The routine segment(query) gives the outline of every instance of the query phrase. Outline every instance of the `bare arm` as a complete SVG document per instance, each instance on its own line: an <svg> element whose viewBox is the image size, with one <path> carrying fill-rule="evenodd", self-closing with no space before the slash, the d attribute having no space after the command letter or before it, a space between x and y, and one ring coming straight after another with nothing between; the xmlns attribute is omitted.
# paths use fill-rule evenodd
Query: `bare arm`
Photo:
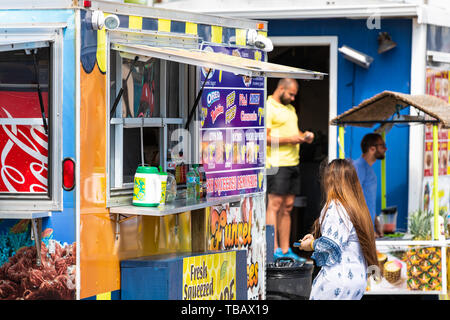
<svg viewBox="0 0 450 320"><path fill-rule="evenodd" d="M271 133L271 129L267 128L267 144L272 144L272 142L278 142L279 145L294 144L310 143L312 142L314 138L314 134L308 131L304 132L304 133L299 130L297 135L286 137L272 137L270 133Z"/></svg>

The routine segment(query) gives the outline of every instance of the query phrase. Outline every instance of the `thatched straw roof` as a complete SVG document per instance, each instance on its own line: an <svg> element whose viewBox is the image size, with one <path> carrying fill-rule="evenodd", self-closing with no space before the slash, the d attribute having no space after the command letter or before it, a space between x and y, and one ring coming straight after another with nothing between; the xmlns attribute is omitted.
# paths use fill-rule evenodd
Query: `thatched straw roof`
<svg viewBox="0 0 450 320"><path fill-rule="evenodd" d="M357 106L352 108L330 121L331 125L348 125L364 127L371 127L377 123L383 122L388 120L400 110L409 106L416 108L424 113L424 120L428 122L440 122L443 127L450 128L450 105L445 101L432 95L413 95L389 91L384 91L364 101ZM403 116L403 122L408 121L409 116Z"/></svg>

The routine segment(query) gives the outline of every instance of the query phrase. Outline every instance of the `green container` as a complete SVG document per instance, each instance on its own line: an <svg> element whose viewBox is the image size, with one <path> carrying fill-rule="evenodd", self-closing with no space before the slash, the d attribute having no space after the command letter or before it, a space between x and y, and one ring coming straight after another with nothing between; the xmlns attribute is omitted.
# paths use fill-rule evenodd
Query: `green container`
<svg viewBox="0 0 450 320"><path fill-rule="evenodd" d="M149 166L139 166L136 171L136 173L153 174L159 174L158 168Z"/></svg>
<svg viewBox="0 0 450 320"><path fill-rule="evenodd" d="M135 4L146 5L148 4L148 0L124 0L124 3Z"/></svg>
<svg viewBox="0 0 450 320"><path fill-rule="evenodd" d="M132 204L136 206L152 207L156 207L160 204L161 196L161 182L159 172L156 167L143 166L139 166L136 171L134 179L134 186Z"/></svg>

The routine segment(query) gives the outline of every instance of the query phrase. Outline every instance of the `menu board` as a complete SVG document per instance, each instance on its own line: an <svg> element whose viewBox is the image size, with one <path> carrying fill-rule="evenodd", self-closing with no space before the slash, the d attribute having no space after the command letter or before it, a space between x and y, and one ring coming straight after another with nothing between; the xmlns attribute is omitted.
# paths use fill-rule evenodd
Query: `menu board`
<svg viewBox="0 0 450 320"><path fill-rule="evenodd" d="M432 68L428 67L426 71L426 94L432 95L440 98L445 101L449 101L449 79L450 71L437 68Z"/></svg>
<svg viewBox="0 0 450 320"><path fill-rule="evenodd" d="M426 94L432 95L442 99L445 101L450 102L449 91L449 81L450 71L433 68L427 68L426 75ZM444 129L440 128L438 131L438 159L439 167L438 172L440 176L450 175L450 155L448 145L449 147L449 136L448 129ZM433 176L433 139L432 126L428 124L425 128L424 162L424 177L428 177Z"/></svg>
<svg viewBox="0 0 450 320"><path fill-rule="evenodd" d="M450 152L449 147L450 137L448 129L438 128L438 171L439 179L438 181L439 209L447 211L449 207L450 191ZM434 211L432 195L433 183L433 125L425 125L424 158L424 178L422 182L422 201L421 208L426 211ZM428 67L426 71L426 94L433 95L446 101L450 102L449 91L449 81L450 71L437 68Z"/></svg>
<svg viewBox="0 0 450 320"><path fill-rule="evenodd" d="M252 300L265 299L266 289L266 270L265 266L266 256L265 208L265 196L261 194L241 198L240 202L234 203L227 203L207 208L207 220L208 250L212 251L247 250L247 299Z"/></svg>
<svg viewBox="0 0 450 320"><path fill-rule="evenodd" d="M236 300L236 251L229 251L207 255L191 256L183 259L182 296L182 300Z"/></svg>
<svg viewBox="0 0 450 320"><path fill-rule="evenodd" d="M201 84L206 81L199 110L199 118L201 122L202 162L207 176L207 195L215 197L264 192L265 141L264 108L265 90L265 80L262 76L253 78L219 70L212 70L209 74L207 69L201 67ZM205 46L204 50L251 59L263 60L263 52L258 50L215 46Z"/></svg>
<svg viewBox="0 0 450 320"><path fill-rule="evenodd" d="M450 161L449 163L450 154L448 149L449 141L448 129L438 129L438 172L439 176L444 176L450 174ZM433 176L433 129L432 125L426 125L425 127L424 164L424 176L429 177Z"/></svg>

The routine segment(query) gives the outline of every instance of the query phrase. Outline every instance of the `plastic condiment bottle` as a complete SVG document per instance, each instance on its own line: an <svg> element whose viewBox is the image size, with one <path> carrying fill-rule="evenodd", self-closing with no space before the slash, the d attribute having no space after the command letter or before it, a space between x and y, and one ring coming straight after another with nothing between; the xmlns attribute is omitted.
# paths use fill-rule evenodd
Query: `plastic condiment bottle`
<svg viewBox="0 0 450 320"><path fill-rule="evenodd" d="M158 168L160 168L159 177L161 181L161 196L160 205L164 205L166 201L166 196L167 184L168 174L167 172L163 172L161 166Z"/></svg>
<svg viewBox="0 0 450 320"><path fill-rule="evenodd" d="M192 201L196 199L196 178L195 171L192 169L187 173L186 178L186 200L188 201Z"/></svg>
<svg viewBox="0 0 450 320"><path fill-rule="evenodd" d="M195 185L196 197L195 197L198 201L201 197L201 184L200 175L198 169L198 164L193 164L192 166L195 174Z"/></svg>
<svg viewBox="0 0 450 320"><path fill-rule="evenodd" d="M199 174L200 176L201 194L201 198L205 198L207 194L207 185L205 169L204 169L203 165L200 165L198 169Z"/></svg>

